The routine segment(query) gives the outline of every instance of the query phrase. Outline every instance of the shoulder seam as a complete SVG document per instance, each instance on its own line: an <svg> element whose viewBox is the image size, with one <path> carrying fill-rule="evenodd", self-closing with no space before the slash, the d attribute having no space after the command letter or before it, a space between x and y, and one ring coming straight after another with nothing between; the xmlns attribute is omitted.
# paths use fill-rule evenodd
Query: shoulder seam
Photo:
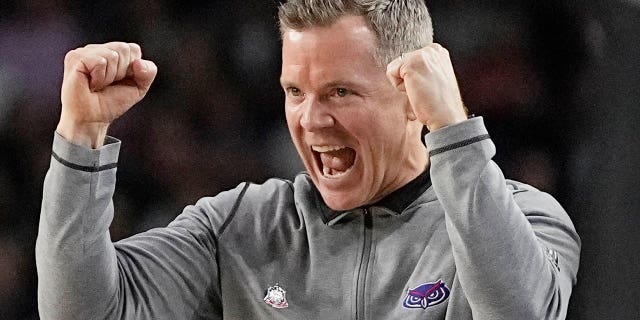
<svg viewBox="0 0 640 320"><path fill-rule="evenodd" d="M280 181L286 183L287 185L291 190L292 191L294 190L293 186L293 182L287 179L280 178L274 177L276 178L272 178L272 179Z"/></svg>
<svg viewBox="0 0 640 320"><path fill-rule="evenodd" d="M100 166L84 166L73 163L63 159L58 155L52 151L52 157L58 162L63 165L72 169L87 172L93 173L112 169L117 167L117 163L112 163Z"/></svg>
<svg viewBox="0 0 640 320"><path fill-rule="evenodd" d="M218 233L218 238L222 236L223 233L232 220L234 218L241 201L244 196L246 192L246 191L251 184L250 182L246 182L245 185L241 191L232 208L229 215L221 227Z"/></svg>

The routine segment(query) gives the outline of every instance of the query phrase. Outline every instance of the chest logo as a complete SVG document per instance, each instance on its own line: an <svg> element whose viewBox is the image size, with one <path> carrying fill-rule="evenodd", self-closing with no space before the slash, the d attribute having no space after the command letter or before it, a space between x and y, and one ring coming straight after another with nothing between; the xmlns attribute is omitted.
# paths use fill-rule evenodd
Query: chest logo
<svg viewBox="0 0 640 320"><path fill-rule="evenodd" d="M436 283L426 283L409 290L404 300L403 305L406 308L420 308L425 309L429 307L437 305L445 301L449 297L450 291L448 287L439 279Z"/></svg>
<svg viewBox="0 0 640 320"><path fill-rule="evenodd" d="M286 291L277 284L276 285L269 287L265 296L263 300L269 305L275 308L279 309L288 307L288 303L286 299Z"/></svg>

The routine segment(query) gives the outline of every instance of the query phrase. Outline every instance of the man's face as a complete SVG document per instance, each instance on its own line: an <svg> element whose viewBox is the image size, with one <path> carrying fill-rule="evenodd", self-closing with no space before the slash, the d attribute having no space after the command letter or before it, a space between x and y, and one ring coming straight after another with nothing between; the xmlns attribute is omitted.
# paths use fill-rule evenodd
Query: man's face
<svg viewBox="0 0 640 320"><path fill-rule="evenodd" d="M386 69L377 65L373 57L376 42L374 34L367 26L363 17L345 16L329 27L315 27L299 31L288 29L283 33L283 57L281 83L286 95L285 108L290 134L308 172L327 205L334 210L345 210L375 202L408 182L424 170L424 166L418 169L411 168L411 148L415 148L416 138L408 133L408 101L405 95L396 90L386 78Z"/></svg>

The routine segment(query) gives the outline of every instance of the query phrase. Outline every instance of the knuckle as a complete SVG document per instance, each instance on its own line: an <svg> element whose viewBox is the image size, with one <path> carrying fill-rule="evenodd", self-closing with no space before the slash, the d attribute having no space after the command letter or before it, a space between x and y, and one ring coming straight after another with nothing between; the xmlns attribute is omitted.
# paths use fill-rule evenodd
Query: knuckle
<svg viewBox="0 0 640 320"><path fill-rule="evenodd" d="M97 65L102 67L106 66L108 62L106 58L102 57L100 57L97 62Z"/></svg>
<svg viewBox="0 0 640 320"><path fill-rule="evenodd" d="M116 52L121 55L125 55L129 52L130 48L130 47L127 43L121 42L115 42L109 47Z"/></svg>
<svg viewBox="0 0 640 320"><path fill-rule="evenodd" d="M393 78L393 70L391 65L388 65L385 73L387 77L392 78Z"/></svg>
<svg viewBox="0 0 640 320"><path fill-rule="evenodd" d="M147 65L150 70L154 72L157 72L157 68L158 69L156 64L151 61L148 61Z"/></svg>
<svg viewBox="0 0 640 320"><path fill-rule="evenodd" d="M80 48L69 51L65 55L64 60L64 64L66 67L70 67L76 65L82 61L83 59L87 54L85 50L81 48Z"/></svg>
<svg viewBox="0 0 640 320"><path fill-rule="evenodd" d="M119 52L112 49L110 49L107 59L113 60L116 61L118 60L120 55Z"/></svg>
<svg viewBox="0 0 640 320"><path fill-rule="evenodd" d="M136 43L129 43L128 45L130 50L137 53L141 52L141 46Z"/></svg>
<svg viewBox="0 0 640 320"><path fill-rule="evenodd" d="M75 50L68 51L66 54L64 59L65 63L67 63L72 62L75 58L76 60L77 54L78 56L77 50L79 49L73 49Z"/></svg>
<svg viewBox="0 0 640 320"><path fill-rule="evenodd" d="M433 55L433 52L429 50L426 50L421 52L421 57L420 61L424 63L427 63L425 62L430 60Z"/></svg>
<svg viewBox="0 0 640 320"><path fill-rule="evenodd" d="M98 56L110 63L116 62L119 56L117 52L112 50L109 48L102 48L102 50L97 50L93 53Z"/></svg>

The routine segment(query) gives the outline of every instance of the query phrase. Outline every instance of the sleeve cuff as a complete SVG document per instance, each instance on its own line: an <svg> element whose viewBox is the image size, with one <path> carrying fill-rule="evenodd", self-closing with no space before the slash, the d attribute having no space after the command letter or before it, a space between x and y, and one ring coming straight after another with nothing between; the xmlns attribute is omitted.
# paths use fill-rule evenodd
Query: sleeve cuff
<svg viewBox="0 0 640 320"><path fill-rule="evenodd" d="M70 142L56 132L55 132L53 141L52 156L57 161L63 165L76 170L91 172L96 172L116 168L119 155L121 141L115 138L108 136L106 137L104 146L98 149L92 149L77 145Z"/></svg>
<svg viewBox="0 0 640 320"><path fill-rule="evenodd" d="M436 131L428 133L425 137L425 142L431 157L448 151L456 149L481 141L486 140L490 138L483 121L483 117L475 117L460 123L442 128Z"/></svg>

